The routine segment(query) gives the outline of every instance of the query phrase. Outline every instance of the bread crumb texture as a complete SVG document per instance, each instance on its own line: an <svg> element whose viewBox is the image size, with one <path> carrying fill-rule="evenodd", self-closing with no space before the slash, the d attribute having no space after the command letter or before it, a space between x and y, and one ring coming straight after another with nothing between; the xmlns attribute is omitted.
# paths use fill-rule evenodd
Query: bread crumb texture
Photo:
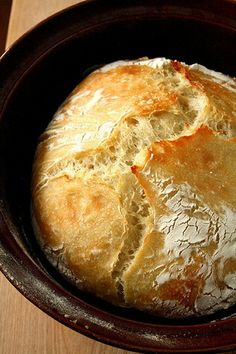
<svg viewBox="0 0 236 354"><path fill-rule="evenodd" d="M34 162L32 185L33 223L38 240L48 258L63 274L80 288L117 305L132 307L161 316L172 318L205 315L228 307L236 302L236 82L227 76L207 69L196 64L190 66L176 61L159 58L116 62L94 72L79 84L59 109L40 139Z"/></svg>

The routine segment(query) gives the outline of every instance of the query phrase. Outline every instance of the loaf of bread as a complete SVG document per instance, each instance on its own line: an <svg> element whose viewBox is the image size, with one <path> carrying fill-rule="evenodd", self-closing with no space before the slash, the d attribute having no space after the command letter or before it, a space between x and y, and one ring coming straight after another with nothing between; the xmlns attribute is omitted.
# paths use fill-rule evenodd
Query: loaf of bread
<svg viewBox="0 0 236 354"><path fill-rule="evenodd" d="M196 64L190 66L180 62L161 58L144 60L122 61L107 65L91 74L79 84L59 109L40 139L36 153L33 169L32 188L32 217L36 236L47 257L65 277L82 289L117 305L132 307L161 316L172 318L182 318L209 314L236 303L236 83L234 79Z"/></svg>

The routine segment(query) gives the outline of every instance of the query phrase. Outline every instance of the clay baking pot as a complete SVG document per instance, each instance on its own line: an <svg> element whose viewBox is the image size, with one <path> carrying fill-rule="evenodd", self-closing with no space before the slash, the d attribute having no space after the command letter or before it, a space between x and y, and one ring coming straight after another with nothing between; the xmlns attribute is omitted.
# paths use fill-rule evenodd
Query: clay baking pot
<svg viewBox="0 0 236 354"><path fill-rule="evenodd" d="M124 1L88 1L70 8L46 20L16 42L2 57L0 63L0 226L0 266L3 273L21 293L42 310L68 327L97 340L133 351L170 353L183 352L206 352L236 349L236 308L232 307L228 311L217 313L213 316L182 321L168 320L147 315L131 309L121 309L108 304L76 289L63 279L58 272L49 265L36 243L31 224L30 205L31 195L30 190L32 162L39 135L46 127L56 109L80 80L96 67L120 59L132 59L145 56L154 57L164 57L181 60L189 64L197 62L217 71L236 77L236 3L232 1L196 1L182 0L150 1L128 0Z"/></svg>

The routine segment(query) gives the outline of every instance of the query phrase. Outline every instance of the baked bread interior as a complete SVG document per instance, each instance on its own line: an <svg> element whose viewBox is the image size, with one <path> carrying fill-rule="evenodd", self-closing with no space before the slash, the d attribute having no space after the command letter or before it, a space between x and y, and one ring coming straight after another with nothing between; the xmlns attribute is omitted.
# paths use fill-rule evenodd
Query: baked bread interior
<svg viewBox="0 0 236 354"><path fill-rule="evenodd" d="M183 63L162 58L152 59L145 58L134 61L120 61L107 65L91 74L79 84L59 109L40 139L34 160L32 186L32 219L37 238L48 259L69 279L80 288L117 305L132 307L161 316L172 318L207 315L236 303L236 83L234 79L196 64L190 66Z"/></svg>

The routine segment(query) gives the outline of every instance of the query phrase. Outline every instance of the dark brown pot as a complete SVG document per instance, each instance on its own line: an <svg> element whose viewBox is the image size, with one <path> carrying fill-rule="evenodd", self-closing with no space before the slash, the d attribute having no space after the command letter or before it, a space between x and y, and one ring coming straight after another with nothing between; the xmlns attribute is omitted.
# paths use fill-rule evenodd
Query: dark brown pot
<svg viewBox="0 0 236 354"><path fill-rule="evenodd" d="M136 351L147 352L200 352L236 349L236 307L210 317L181 321L170 321L160 318L156 318L131 310L117 308L79 291L66 282L47 262L38 247L31 227L30 208L30 187L32 162L39 135L44 130L56 109L76 84L95 67L115 60L136 58L145 56L178 59L189 64L197 62L217 71L236 76L236 1L201 0L179 0L154 1L148 0L98 1L86 2L68 9L45 21L18 41L1 59L0 64L0 252L0 267L6 276L19 291L37 306L60 322L79 332L97 340L116 346Z"/></svg>

